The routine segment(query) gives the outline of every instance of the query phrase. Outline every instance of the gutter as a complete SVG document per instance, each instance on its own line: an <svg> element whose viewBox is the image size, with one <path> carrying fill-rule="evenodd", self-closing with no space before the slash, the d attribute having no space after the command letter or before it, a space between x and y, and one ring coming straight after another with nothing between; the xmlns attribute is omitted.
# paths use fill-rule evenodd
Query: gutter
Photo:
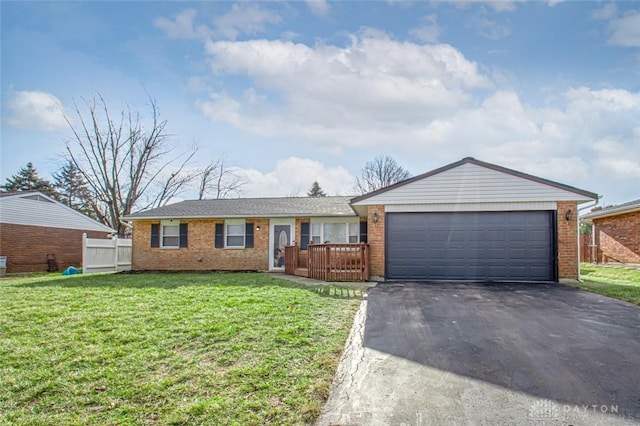
<svg viewBox="0 0 640 426"><path fill-rule="evenodd" d="M581 273L580 260L581 256L580 249L580 225L581 221L579 215L580 211L581 211L595 207L600 201L600 196L598 196L591 205L584 206L578 209L578 216L579 220L577 221L578 247L578 282L584 282L581 278ZM595 225L592 225L592 235L591 233L592 245L590 246L595 246Z"/></svg>

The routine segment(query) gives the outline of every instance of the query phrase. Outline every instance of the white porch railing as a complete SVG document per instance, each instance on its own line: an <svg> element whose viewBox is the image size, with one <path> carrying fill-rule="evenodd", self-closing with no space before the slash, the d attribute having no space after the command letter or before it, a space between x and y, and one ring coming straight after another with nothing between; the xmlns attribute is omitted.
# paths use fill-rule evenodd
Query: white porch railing
<svg viewBox="0 0 640 426"><path fill-rule="evenodd" d="M87 234L83 234L83 260L82 273L87 274L100 272L123 271L131 269L132 239L121 239L114 237L111 239L95 239L87 238Z"/></svg>

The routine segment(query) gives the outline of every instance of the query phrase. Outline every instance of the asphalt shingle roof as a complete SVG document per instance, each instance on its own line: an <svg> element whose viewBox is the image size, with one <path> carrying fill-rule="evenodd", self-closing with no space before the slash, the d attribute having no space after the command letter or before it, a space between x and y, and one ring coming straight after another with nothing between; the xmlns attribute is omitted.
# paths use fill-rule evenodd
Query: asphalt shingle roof
<svg viewBox="0 0 640 426"><path fill-rule="evenodd" d="M298 197L264 198L217 199L209 200L189 200L128 215L125 219L129 220L175 218L214 218L237 217L307 217L330 216L353 216L357 215L351 207L350 202L351 197L337 196L335 197Z"/></svg>
<svg viewBox="0 0 640 426"><path fill-rule="evenodd" d="M637 210L640 206L640 199L639 199L617 205L608 207L588 213L581 217L581 219L589 219L609 216L617 214L622 214L628 211Z"/></svg>

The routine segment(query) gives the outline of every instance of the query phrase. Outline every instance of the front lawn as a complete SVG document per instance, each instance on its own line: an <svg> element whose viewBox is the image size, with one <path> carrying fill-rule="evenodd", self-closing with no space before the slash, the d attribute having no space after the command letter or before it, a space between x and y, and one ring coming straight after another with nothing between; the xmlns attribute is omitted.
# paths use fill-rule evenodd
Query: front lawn
<svg viewBox="0 0 640 426"><path fill-rule="evenodd" d="M118 274L0 280L0 424L32 425L105 424L133 425L140 424L254 424L303 424L313 422L320 413L362 294L358 291L326 287L308 288L258 273L212 274Z"/></svg>
<svg viewBox="0 0 640 426"><path fill-rule="evenodd" d="M631 302L640 305L640 270L627 268L609 267L596 266L586 263L581 263L581 277L584 282L577 284L577 287L611 297Z"/></svg>

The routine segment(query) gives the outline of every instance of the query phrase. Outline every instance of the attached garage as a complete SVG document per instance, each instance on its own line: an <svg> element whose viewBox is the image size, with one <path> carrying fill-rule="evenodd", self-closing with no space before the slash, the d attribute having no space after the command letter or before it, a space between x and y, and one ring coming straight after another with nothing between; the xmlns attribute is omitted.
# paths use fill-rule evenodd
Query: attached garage
<svg viewBox="0 0 640 426"><path fill-rule="evenodd" d="M352 206L360 216L367 216L367 231L371 257L371 275L381 280L437 280L532 281L545 282L579 278L578 204L597 201L597 194L560 183L471 158L459 161L374 192L352 199Z"/></svg>
<svg viewBox="0 0 640 426"><path fill-rule="evenodd" d="M389 280L506 280L555 281L555 211L514 211L508 212L466 212L388 213L386 221L386 275Z"/></svg>

